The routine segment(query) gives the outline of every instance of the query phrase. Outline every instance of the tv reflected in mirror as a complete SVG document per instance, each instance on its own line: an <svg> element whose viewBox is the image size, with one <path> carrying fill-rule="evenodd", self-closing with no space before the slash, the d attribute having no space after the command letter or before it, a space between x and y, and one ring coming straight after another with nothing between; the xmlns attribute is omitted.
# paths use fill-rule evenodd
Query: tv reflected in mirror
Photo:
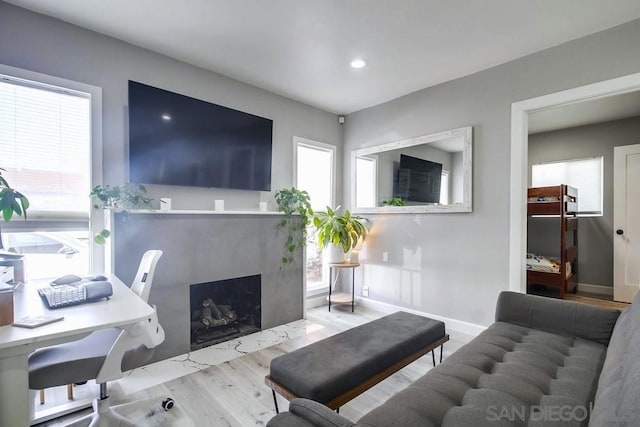
<svg viewBox="0 0 640 427"><path fill-rule="evenodd" d="M395 176L393 197L410 202L440 203L441 199L440 195L442 178L443 164L410 156L404 154L400 154L400 160Z"/></svg>

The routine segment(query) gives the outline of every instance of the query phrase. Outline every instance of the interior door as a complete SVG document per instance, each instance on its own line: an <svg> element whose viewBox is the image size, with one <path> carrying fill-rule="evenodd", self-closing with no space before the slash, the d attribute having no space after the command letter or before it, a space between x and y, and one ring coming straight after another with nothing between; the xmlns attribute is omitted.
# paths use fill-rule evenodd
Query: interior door
<svg viewBox="0 0 640 427"><path fill-rule="evenodd" d="M631 302L638 291L640 284L640 144L614 147L614 234L613 238L614 244L614 297L615 301Z"/></svg>

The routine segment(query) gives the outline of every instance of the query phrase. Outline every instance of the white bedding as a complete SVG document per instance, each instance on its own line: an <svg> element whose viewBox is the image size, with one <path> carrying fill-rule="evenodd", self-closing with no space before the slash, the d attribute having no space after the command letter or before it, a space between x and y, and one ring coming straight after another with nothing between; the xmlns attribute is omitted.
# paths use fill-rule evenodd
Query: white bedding
<svg viewBox="0 0 640 427"><path fill-rule="evenodd" d="M526 265L528 270L560 274L560 259L552 257L547 257L537 254L527 253ZM567 278L571 275L571 263L567 262L566 271Z"/></svg>
<svg viewBox="0 0 640 427"><path fill-rule="evenodd" d="M557 202L561 199L557 196L540 196L536 197L529 197L528 200L529 203L542 203Z"/></svg>

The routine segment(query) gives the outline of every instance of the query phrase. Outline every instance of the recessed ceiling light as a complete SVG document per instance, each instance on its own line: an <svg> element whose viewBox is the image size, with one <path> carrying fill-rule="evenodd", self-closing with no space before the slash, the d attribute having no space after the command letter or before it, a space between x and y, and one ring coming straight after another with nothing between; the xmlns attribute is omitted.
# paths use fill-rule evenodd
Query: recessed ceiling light
<svg viewBox="0 0 640 427"><path fill-rule="evenodd" d="M160 117L162 117L162 120L167 121L171 121L172 117L168 114L164 114Z"/></svg>
<svg viewBox="0 0 640 427"><path fill-rule="evenodd" d="M363 68L366 64L366 62L362 59L353 59L350 64L352 68L357 68L355 69Z"/></svg>

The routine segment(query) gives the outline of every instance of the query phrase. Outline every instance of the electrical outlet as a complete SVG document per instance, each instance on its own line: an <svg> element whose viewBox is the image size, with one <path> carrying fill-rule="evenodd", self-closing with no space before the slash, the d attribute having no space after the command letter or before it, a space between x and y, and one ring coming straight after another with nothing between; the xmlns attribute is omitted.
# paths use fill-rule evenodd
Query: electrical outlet
<svg viewBox="0 0 640 427"><path fill-rule="evenodd" d="M369 296L369 287L363 287L362 290L362 296L367 297Z"/></svg>
<svg viewBox="0 0 640 427"><path fill-rule="evenodd" d="M382 254L382 258L383 262L388 262L388 252L384 251Z"/></svg>

